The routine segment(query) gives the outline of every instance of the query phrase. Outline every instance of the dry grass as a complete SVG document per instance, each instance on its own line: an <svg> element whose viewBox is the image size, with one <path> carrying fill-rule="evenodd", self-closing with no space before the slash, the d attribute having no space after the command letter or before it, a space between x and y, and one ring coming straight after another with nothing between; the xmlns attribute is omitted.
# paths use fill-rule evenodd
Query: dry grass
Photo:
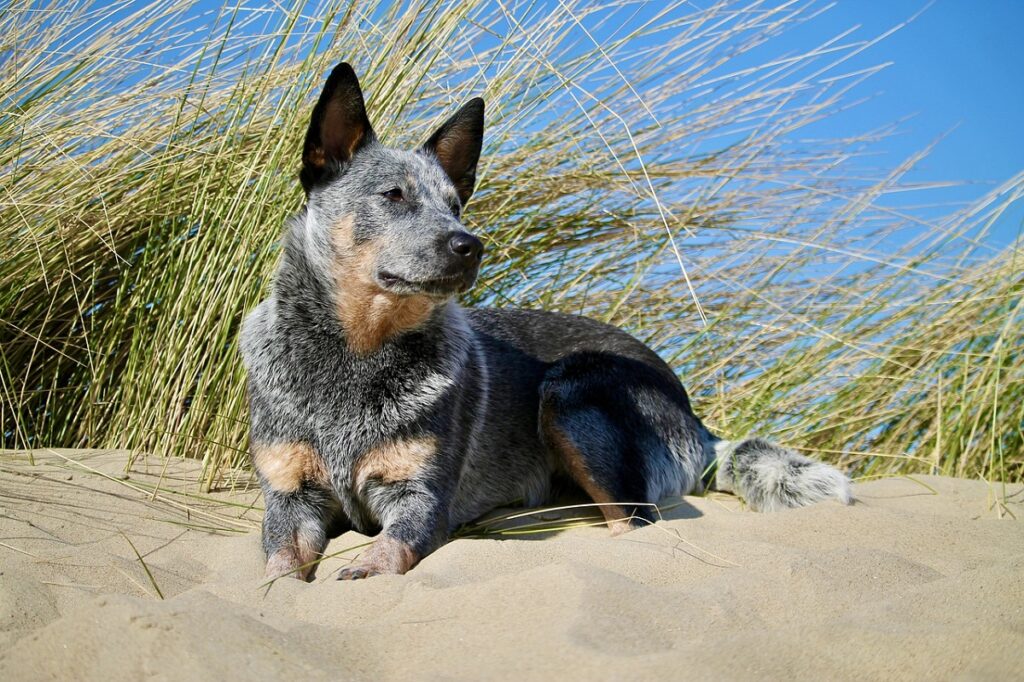
<svg viewBox="0 0 1024 682"><path fill-rule="evenodd" d="M198 16L185 1L169 0L139 7L132 3L9 3L0 13L4 109L0 116L0 231L5 257L0 279L0 408L6 447L103 446L201 458L203 485L214 485L244 457L247 432L242 371L235 346L240 320L264 294L283 221L302 204L294 174L311 98L329 66L343 58L356 64L376 127L388 144L414 145L457 103L481 93L488 101L489 126L479 192L468 209L467 222L488 241L489 257L472 303L545 307L589 314L623 325L649 341L677 367L711 425L727 436L757 430L851 467L859 474L926 471L1006 481L1024 479L1021 252L993 252L985 246L986 225L1024 192L1024 177L1016 177L979 204L937 222L884 206L913 162L870 176L861 158L873 137L807 143L801 129L847 105L866 72L846 73L843 61L871 45L841 35L785 60L757 60L762 44L819 10L813 3L723 3L701 10L681 1L652 10L634 2L528 4L504 0L402 3L329 1L289 8L233 9Z"/></svg>

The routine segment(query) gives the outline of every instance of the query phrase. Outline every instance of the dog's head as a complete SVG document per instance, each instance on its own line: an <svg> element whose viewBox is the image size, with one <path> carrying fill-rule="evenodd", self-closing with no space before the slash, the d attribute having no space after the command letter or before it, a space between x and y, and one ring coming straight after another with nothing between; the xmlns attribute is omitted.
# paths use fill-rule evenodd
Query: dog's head
<svg viewBox="0 0 1024 682"><path fill-rule="evenodd" d="M368 118L361 89L353 69L345 62L333 68L313 111L304 146L300 179L307 195L306 244L317 252L316 259L331 269L341 288L359 288L370 297L384 295L390 300L425 299L437 302L469 288L476 279L483 251L481 241L466 231L460 220L461 210L473 192L483 133L484 103L477 97L453 114L419 149L409 151L387 148L378 141Z"/></svg>

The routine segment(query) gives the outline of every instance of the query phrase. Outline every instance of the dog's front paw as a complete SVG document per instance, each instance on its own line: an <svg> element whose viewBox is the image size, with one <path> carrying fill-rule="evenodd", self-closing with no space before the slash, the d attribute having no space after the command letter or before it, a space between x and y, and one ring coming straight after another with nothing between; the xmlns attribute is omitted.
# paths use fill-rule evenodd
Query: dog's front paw
<svg viewBox="0 0 1024 682"><path fill-rule="evenodd" d="M340 571L338 577L339 580L356 580L370 577L378 575L382 573L378 568L370 563L360 563L345 568Z"/></svg>
<svg viewBox="0 0 1024 682"><path fill-rule="evenodd" d="M404 574L417 563L419 556L408 544L390 537L380 536L360 559L358 562L341 570L338 577L339 580L355 580L383 574Z"/></svg>

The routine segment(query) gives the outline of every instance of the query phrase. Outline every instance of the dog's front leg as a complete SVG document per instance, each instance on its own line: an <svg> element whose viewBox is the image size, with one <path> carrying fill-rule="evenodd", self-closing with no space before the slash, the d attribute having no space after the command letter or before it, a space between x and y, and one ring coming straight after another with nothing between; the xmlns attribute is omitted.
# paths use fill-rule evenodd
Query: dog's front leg
<svg viewBox="0 0 1024 682"><path fill-rule="evenodd" d="M351 580L382 574L404 574L428 554L446 541L448 529L448 501L421 481L406 481L373 487L367 495L371 507L376 509L382 521L382 529L371 546L359 556L354 564L343 569L338 579Z"/></svg>
<svg viewBox="0 0 1024 682"><path fill-rule="evenodd" d="M330 538L335 537L349 528L349 524L332 494L325 490L308 487L292 492L283 493L265 485L263 489L265 505L263 524L262 542L267 560L265 573L268 578L288 576L309 582L314 578L318 564Z"/></svg>
<svg viewBox="0 0 1024 682"><path fill-rule="evenodd" d="M273 578L289 575L304 580L312 580L328 540L347 530L350 524L331 488L327 469L319 452L307 442L297 439L268 437L263 434L254 437L251 447L252 460L259 477L265 504L262 541L267 560L266 577Z"/></svg>

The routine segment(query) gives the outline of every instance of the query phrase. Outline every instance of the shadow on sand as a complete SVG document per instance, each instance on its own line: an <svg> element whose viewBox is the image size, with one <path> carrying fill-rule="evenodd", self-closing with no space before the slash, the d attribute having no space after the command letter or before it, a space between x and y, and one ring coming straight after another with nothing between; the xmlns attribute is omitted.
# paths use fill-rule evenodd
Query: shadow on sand
<svg viewBox="0 0 1024 682"><path fill-rule="evenodd" d="M592 526L603 527L605 522L599 505L581 495L569 493L558 496L549 506L534 508L509 507L497 509L474 522L461 527L453 533L453 538L483 538L490 539L543 540L569 529ZM665 498L657 505L652 505L653 516L659 520L695 519L703 514L683 498Z"/></svg>

